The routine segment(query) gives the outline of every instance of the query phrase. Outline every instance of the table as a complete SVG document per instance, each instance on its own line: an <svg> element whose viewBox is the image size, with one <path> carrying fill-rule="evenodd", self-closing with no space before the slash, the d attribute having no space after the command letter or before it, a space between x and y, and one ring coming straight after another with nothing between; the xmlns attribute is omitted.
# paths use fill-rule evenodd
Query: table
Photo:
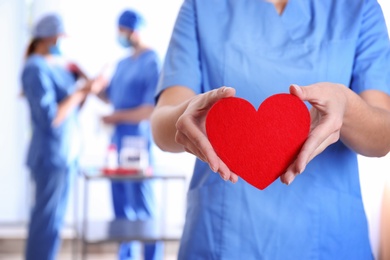
<svg viewBox="0 0 390 260"><path fill-rule="evenodd" d="M119 242L138 241L145 242L168 241L176 241L180 240L183 224L171 225L167 225L166 218L165 205L167 196L166 185L163 185L162 194L162 198L163 206L161 207L162 211L159 218L153 220L139 221L132 221L125 219L116 219L109 221L91 221L88 216L89 186L90 181L98 180L119 181L132 181L159 180L164 182L175 180L183 182L183 196L185 196L186 179L186 175L173 175L149 174L145 171L139 171L138 173L126 175L122 174L105 174L100 170L96 168L81 169L80 173L84 180L83 210L82 215L81 227L78 226L78 212L75 210L76 220L76 225L75 229L77 238L81 239L81 253L82 259L87 259L87 246L90 244L95 244L109 242ZM76 244L74 246L74 258L77 253ZM78 196L76 194L76 201Z"/></svg>

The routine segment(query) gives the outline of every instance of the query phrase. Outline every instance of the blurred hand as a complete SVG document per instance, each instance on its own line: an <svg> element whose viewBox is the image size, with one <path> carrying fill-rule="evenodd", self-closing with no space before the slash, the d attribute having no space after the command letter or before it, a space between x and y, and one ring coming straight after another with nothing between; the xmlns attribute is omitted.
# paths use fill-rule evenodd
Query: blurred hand
<svg viewBox="0 0 390 260"><path fill-rule="evenodd" d="M196 156L203 161L209 164L210 168L215 172L218 172L223 179L235 182L238 180L238 176L230 170L222 160L217 156L206 135L205 123L207 114L212 105L222 98L232 97L236 94L234 88L222 87L217 89L195 96L190 102L185 110L176 123L176 127L177 131L175 137L175 141L183 146L186 151Z"/></svg>
<svg viewBox="0 0 390 260"><path fill-rule="evenodd" d="M91 89L92 81L90 80L86 80L84 84L83 83L82 87L81 87L77 90L81 92L85 95L86 98L91 91Z"/></svg>
<svg viewBox="0 0 390 260"><path fill-rule="evenodd" d="M87 75L85 74L77 64L73 62L69 62L67 65L69 71L70 71L76 75L78 79L79 78L88 79Z"/></svg>
<svg viewBox="0 0 390 260"><path fill-rule="evenodd" d="M313 158L319 154L329 146L339 140L342 125L347 102L346 94L345 93L346 87L340 84L328 83L318 83L304 87L300 87L295 85L290 86L290 93L298 97L304 101L308 101L312 106L310 111L311 117L311 127L309 135L294 163L289 166L286 172L280 178L283 183L289 184L294 180L295 176L303 172L306 166Z"/></svg>
<svg viewBox="0 0 390 260"><path fill-rule="evenodd" d="M103 123L110 125L116 124L117 122L116 116L113 114L105 116L104 116L100 119L104 122Z"/></svg>
<svg viewBox="0 0 390 260"><path fill-rule="evenodd" d="M99 76L92 80L90 84L90 93L96 94L96 95L102 92L108 85L108 80L104 77L101 75L99 75Z"/></svg>

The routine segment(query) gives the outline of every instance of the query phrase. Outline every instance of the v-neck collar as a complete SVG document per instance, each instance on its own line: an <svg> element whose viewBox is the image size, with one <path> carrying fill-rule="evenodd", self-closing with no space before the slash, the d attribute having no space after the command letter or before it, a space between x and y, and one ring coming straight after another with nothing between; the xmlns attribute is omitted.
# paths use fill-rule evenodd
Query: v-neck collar
<svg viewBox="0 0 390 260"><path fill-rule="evenodd" d="M302 0L289 0L285 8L280 17L284 25L289 32L290 36L293 40L297 40L306 36L310 27L310 21L311 17L310 12L310 6Z"/></svg>
<svg viewBox="0 0 390 260"><path fill-rule="evenodd" d="M286 29L289 33L290 37L294 40L300 39L306 36L310 27L310 21L311 17L310 12L310 8L309 4L302 0L289 0L286 5L282 13L279 15L273 3L263 0L263 1L272 6L276 15L280 18Z"/></svg>

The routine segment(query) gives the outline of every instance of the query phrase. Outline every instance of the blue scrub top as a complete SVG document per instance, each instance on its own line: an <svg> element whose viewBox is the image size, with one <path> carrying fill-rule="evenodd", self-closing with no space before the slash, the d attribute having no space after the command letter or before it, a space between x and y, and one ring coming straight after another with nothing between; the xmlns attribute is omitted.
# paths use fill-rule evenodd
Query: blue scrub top
<svg viewBox="0 0 390 260"><path fill-rule="evenodd" d="M75 91L76 78L71 72L54 60L49 63L43 56L37 55L31 55L26 62L22 74L22 79L23 91L28 101L31 116L32 130L32 135L27 158L27 164L31 170L35 171L44 170L65 170L76 163L80 150L80 142L78 130L77 114L78 108L73 109L63 122L57 128L51 125L57 113L58 104Z"/></svg>
<svg viewBox="0 0 390 260"><path fill-rule="evenodd" d="M154 96L158 82L159 64L157 54L151 50L147 50L137 56L126 57L119 62L109 86L106 92L108 98L113 105L115 110L133 109L143 105L155 105ZM140 123L122 123L115 126L115 130L112 141L117 145L118 150L120 150L122 138L127 135L142 136L150 140L150 128L148 120Z"/></svg>
<svg viewBox="0 0 390 260"><path fill-rule="evenodd" d="M376 0L289 0L282 15L278 15L273 4L263 0L185 0L179 13L166 57L159 85L158 93L173 85L184 85L199 94L225 85L237 89L237 96L250 101L256 109L263 100L273 94L287 92L290 84L307 85L323 81L341 83L358 93L372 88L389 93L390 79L389 67L390 63L389 41L383 15ZM330 146L310 163L305 170L289 187L277 180L262 192L241 179L235 184L225 182L204 163L197 159L189 190L186 222L179 252L179 259L334 259L373 259L368 237L368 228L361 195L356 154L340 141Z"/></svg>

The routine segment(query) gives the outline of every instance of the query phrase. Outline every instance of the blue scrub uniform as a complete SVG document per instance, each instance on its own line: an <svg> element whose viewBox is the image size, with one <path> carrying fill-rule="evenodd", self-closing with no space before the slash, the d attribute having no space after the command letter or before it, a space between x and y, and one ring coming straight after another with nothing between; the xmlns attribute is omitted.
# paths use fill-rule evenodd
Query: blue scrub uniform
<svg viewBox="0 0 390 260"><path fill-rule="evenodd" d="M250 101L256 109L264 99L273 94L287 91L292 82L303 86L322 81L341 83L358 93L372 88L389 93L390 79L389 70L390 60L388 35L381 9L376 0L289 0L283 14L279 16L272 4L261 0L185 0L178 16L164 65L158 93L173 85L184 85L199 94L225 85L237 89L237 96ZM340 141L330 146L310 163L305 170L289 187L277 180L262 192L241 179L235 184L221 180L220 176L210 170L207 164L197 159L189 190L186 221L178 259L244 259L248 260L271 259L373 259L368 237L368 228L361 195L356 154Z"/></svg>
<svg viewBox="0 0 390 260"><path fill-rule="evenodd" d="M29 104L32 124L32 135L28 155L27 163L35 183L35 204L32 210L29 226L28 237L26 248L26 260L55 260L60 243L59 234L62 225L68 199L70 186L75 173L80 144L78 136L77 109L74 109L58 127L51 126L57 112L58 104L74 91L76 79L71 72L58 65L48 63L42 56L32 55L27 59L22 75L23 90Z"/></svg>
<svg viewBox="0 0 390 260"><path fill-rule="evenodd" d="M154 96L156 89L158 78L158 58L154 51L148 50L135 57L127 57L119 62L109 86L107 89L107 97L113 105L115 110L119 110L136 108L143 105L154 105ZM112 182L112 194L114 211L117 218L126 218L130 220L143 220L155 217L155 204L151 181L144 181L142 182ZM149 122L145 121L135 124L124 123L116 125L112 140L120 152L122 138L129 135L136 136L144 136L149 142L149 148L151 139ZM162 259L163 255L162 243L152 243L144 245L145 260ZM128 260L137 258L134 248L134 243L126 243L121 245L119 252L119 258ZM150 161L152 166L153 162L151 157Z"/></svg>

